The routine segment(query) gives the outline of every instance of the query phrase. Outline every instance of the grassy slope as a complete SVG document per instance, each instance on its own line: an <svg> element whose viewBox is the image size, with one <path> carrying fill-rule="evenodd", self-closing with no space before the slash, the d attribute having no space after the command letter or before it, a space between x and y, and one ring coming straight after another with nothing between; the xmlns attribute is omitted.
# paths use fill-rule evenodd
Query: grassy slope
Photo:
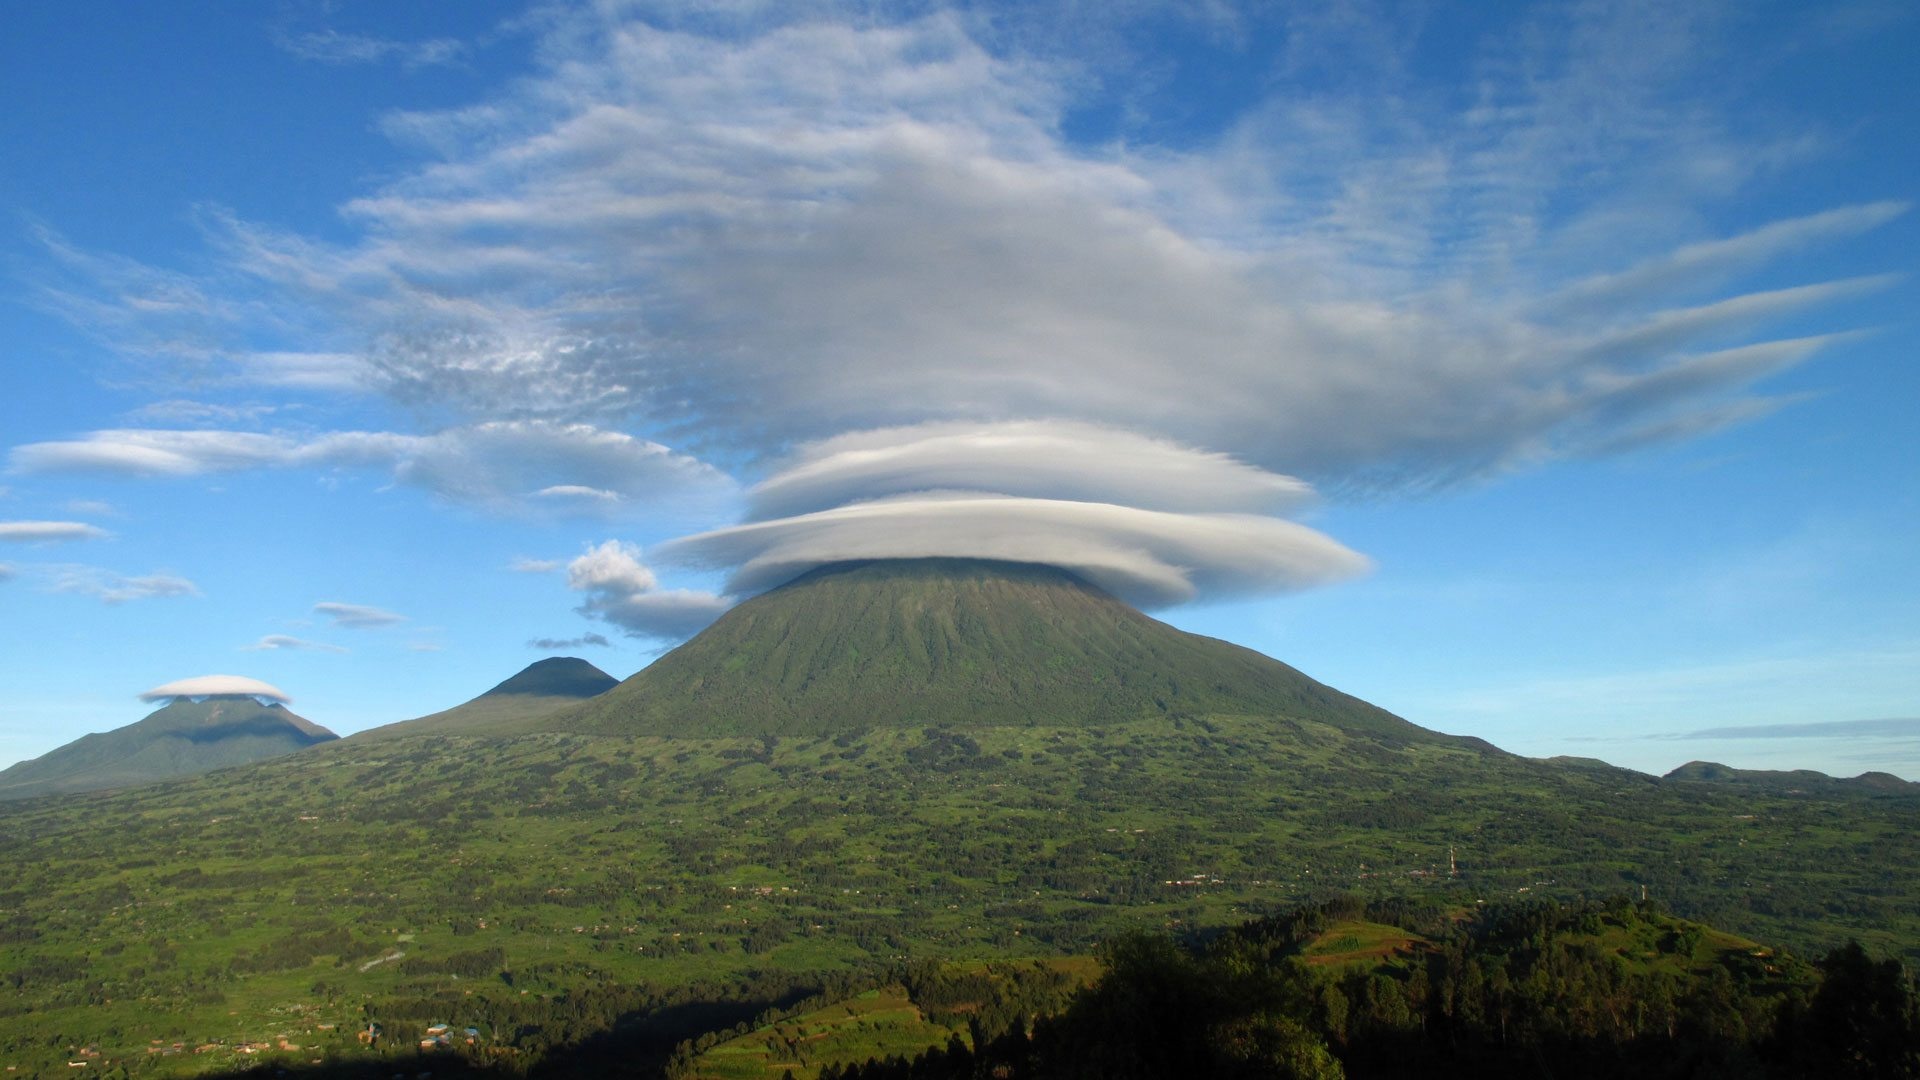
<svg viewBox="0 0 1920 1080"><path fill-rule="evenodd" d="M179 699L135 723L104 733L90 734L37 758L0 771L0 799L89 791L144 784L277 757L335 738L334 734L277 704L263 705L250 697L239 698Z"/></svg>
<svg viewBox="0 0 1920 1080"><path fill-rule="evenodd" d="M689 1080L769 1080L791 1070L796 1080L814 1080L822 1067L897 1057L910 1059L955 1037L970 1046L971 1037L966 1018L988 1003L980 998L952 1004L931 1016L902 984L890 983L755 1026L745 1033L720 1042L693 1058ZM1101 972L1093 957L1079 956L1028 962L1059 972L1075 988L1093 983ZM974 961L940 965L946 971L967 973L1005 983L1010 965Z"/></svg>
<svg viewBox="0 0 1920 1080"><path fill-rule="evenodd" d="M756 970L815 971L906 957L1075 954L1121 928L1221 926L1336 889L1449 897L1598 895L1647 887L1654 898L1753 936L1811 951L1853 935L1882 950L1920 941L1920 815L1912 798L1821 799L1661 781L1617 771L1572 770L1440 745L1390 746L1319 725L1218 717L1072 728L894 729L827 737L688 740L645 737L418 738L351 744L155 788L0 809L0 849L11 872L0 888L0 970L21 975L0 994L0 1057L36 1069L86 1041L131 1053L152 1039L231 1042L286 1034L303 1047L345 1045L364 1004L450 993L441 1021L481 1022L494 1001L612 982L674 984ZM479 954L483 968L458 979L433 965ZM1461 875L1445 876L1447 848L1458 848ZM212 1054L177 1066L220 1064Z"/></svg>
<svg viewBox="0 0 1920 1080"><path fill-rule="evenodd" d="M584 659L557 656L538 661L479 696L452 709L359 732L349 737L359 741L431 734L488 734L518 728L618 686L617 681Z"/></svg>
<svg viewBox="0 0 1920 1080"><path fill-rule="evenodd" d="M1422 743L1465 743L1424 730L1253 651L1167 627L1058 569L970 560L930 559L826 567L730 611L712 627L603 696L532 725L540 729L597 734L798 735L892 726L1080 725L1210 714L1263 715L1317 721L1391 740Z"/></svg>

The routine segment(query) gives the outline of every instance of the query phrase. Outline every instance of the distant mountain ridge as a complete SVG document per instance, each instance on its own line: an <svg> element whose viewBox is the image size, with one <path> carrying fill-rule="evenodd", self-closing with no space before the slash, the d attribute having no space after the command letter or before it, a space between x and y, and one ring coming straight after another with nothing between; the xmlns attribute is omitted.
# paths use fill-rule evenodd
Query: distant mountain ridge
<svg viewBox="0 0 1920 1080"><path fill-rule="evenodd" d="M1834 776L1811 770L1745 770L1717 763L1695 760L1666 773L1663 780L1737 785L1765 788L1772 791L1816 790L1827 794L1836 790L1866 793L1877 792L1908 794L1920 791L1920 785L1885 772L1870 771L1851 778Z"/></svg>
<svg viewBox="0 0 1920 1080"><path fill-rule="evenodd" d="M1070 573L1046 566L970 559L933 558L834 564L735 607L706 630L605 694L527 725L523 730L683 736L814 734L884 727L1074 725L1211 715L1250 715L1313 721L1390 743L1455 745L1496 753L1487 743L1435 733L1324 685L1272 658L1227 642L1186 633L1142 613Z"/></svg>
<svg viewBox="0 0 1920 1080"><path fill-rule="evenodd" d="M462 704L440 712L359 732L349 737L357 741L421 735L470 735L491 734L530 722L603 693L618 685L617 680L586 660L574 657L553 657L537 661L482 694Z"/></svg>
<svg viewBox="0 0 1920 1080"><path fill-rule="evenodd" d="M0 800L135 786L273 758L338 738L334 732L297 715L278 703L264 704L248 695L219 695L199 699L179 698L137 722L108 732L89 734L32 760L18 763L0 773Z"/></svg>

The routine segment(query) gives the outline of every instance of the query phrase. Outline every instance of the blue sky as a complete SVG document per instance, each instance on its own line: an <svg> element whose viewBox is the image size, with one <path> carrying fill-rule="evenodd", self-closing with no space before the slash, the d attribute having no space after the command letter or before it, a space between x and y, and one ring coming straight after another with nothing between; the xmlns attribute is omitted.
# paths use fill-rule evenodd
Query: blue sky
<svg viewBox="0 0 1920 1080"><path fill-rule="evenodd" d="M0 651L0 765L139 717L139 692L185 676L231 672L281 686L301 714L343 733L449 707L547 654L577 653L622 677L744 596L832 559L954 553L1067 565L1183 627L1247 644L1420 723L1536 755L1583 754L1658 773L1690 760L1920 776L1920 608L1912 261L1920 104L1906 71L1920 28L1907 3L1419 4L1009 6L358 4L16 7L0 55Z"/></svg>

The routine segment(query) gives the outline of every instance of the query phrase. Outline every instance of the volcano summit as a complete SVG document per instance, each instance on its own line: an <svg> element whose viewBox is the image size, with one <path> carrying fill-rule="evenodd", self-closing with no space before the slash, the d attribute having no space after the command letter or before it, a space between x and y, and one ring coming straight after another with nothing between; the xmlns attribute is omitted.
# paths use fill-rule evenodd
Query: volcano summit
<svg viewBox="0 0 1920 1080"><path fill-rule="evenodd" d="M710 628L600 697L535 722L538 730L675 736L812 735L890 727L959 726L1077 727L1204 715L1263 716L1316 722L1393 744L1445 744L1492 749L1482 742L1430 732L1249 649L1176 629L1145 615L1069 572L1045 566L983 560L933 558L844 563L822 567L730 611Z"/></svg>

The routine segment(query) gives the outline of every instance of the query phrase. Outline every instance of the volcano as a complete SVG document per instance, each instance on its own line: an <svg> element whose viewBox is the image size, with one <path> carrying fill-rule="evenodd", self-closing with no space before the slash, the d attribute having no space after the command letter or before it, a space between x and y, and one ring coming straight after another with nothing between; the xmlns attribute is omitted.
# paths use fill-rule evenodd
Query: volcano
<svg viewBox="0 0 1920 1080"><path fill-rule="evenodd" d="M537 661L482 694L458 706L437 713L364 731L350 737L356 741L405 736L433 734L479 735L527 724L562 708L596 696L616 686L618 681L586 660L573 657L554 657Z"/></svg>
<svg viewBox="0 0 1920 1080"><path fill-rule="evenodd" d="M279 703L264 703L245 693L197 698L180 697L139 721L108 732L85 735L38 758L21 762L0 772L0 800L135 786L270 759L338 738L333 732L299 716Z"/></svg>
<svg viewBox="0 0 1920 1080"><path fill-rule="evenodd" d="M736 607L708 629L602 696L542 719L531 729L594 734L709 736L825 734L890 727L1079 726L1212 715L1273 717L1318 723L1391 744L1449 744L1493 750L1483 742L1437 734L1320 683L1274 659L1230 643L1181 631L1139 611L1070 573L1041 565L945 558L844 563L823 567Z"/></svg>

